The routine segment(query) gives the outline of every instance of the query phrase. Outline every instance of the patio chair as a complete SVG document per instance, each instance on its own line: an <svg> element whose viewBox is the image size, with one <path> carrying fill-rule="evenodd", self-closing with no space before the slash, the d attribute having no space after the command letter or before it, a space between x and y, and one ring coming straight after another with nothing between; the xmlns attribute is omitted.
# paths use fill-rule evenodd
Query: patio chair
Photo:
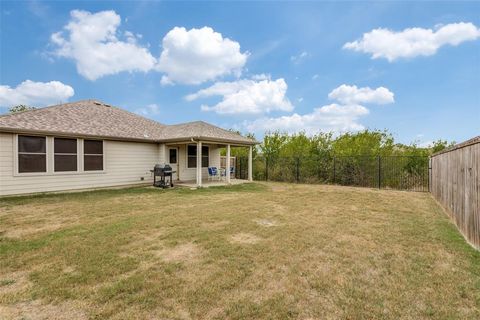
<svg viewBox="0 0 480 320"><path fill-rule="evenodd" d="M226 173L227 175L226 171L227 172L226 168L222 168L220 174L220 175L222 179L226 179ZM234 167L230 167L230 173L229 171L230 177L235 177L234 173L235 173Z"/></svg>
<svg viewBox="0 0 480 320"><path fill-rule="evenodd" d="M219 177L218 171L216 167L208 167L208 179L211 180L218 179Z"/></svg>

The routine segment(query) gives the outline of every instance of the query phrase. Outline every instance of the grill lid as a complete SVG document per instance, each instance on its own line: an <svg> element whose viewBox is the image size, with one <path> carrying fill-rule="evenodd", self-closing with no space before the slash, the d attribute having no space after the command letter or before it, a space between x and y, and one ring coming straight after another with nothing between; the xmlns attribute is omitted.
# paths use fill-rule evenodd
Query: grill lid
<svg viewBox="0 0 480 320"><path fill-rule="evenodd" d="M160 175L167 174L172 172L172 168L170 165L166 164L156 164L154 167L154 171L156 175Z"/></svg>

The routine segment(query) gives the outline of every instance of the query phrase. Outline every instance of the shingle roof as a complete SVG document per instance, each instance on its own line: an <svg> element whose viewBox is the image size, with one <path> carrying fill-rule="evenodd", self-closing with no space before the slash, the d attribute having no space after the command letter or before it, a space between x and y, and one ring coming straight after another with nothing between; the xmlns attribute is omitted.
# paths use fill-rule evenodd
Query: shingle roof
<svg viewBox="0 0 480 320"><path fill-rule="evenodd" d="M250 144L256 143L256 142L235 132L226 130L202 121L192 122L166 126L163 131L162 140L180 140L183 138L196 138L209 140L210 139L222 141L233 141Z"/></svg>
<svg viewBox="0 0 480 320"><path fill-rule="evenodd" d="M84 100L76 102L62 104L39 109L0 116L0 131L15 132L33 132L109 138L119 140L162 141L180 141L192 138L244 144L252 144L256 142L233 132L223 129L201 121L172 125L165 125L119 108L94 100Z"/></svg>

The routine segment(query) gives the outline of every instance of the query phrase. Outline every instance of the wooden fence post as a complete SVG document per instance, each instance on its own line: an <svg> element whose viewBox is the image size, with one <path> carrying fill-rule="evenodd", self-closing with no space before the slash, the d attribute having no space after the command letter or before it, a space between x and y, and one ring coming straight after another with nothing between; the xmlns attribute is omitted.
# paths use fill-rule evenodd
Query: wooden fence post
<svg viewBox="0 0 480 320"><path fill-rule="evenodd" d="M430 155L428 163L428 190L430 193L432 192L431 187L432 171L432 158Z"/></svg>

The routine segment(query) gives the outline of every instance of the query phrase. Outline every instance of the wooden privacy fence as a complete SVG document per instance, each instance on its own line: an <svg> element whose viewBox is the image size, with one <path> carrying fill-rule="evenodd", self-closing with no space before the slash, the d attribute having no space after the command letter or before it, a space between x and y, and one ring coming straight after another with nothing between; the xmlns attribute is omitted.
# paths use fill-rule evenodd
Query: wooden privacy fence
<svg viewBox="0 0 480 320"><path fill-rule="evenodd" d="M435 154L431 156L430 190L432 194L441 204L446 210L466 239L476 248L480 250L480 136L478 136L448 149Z"/></svg>

